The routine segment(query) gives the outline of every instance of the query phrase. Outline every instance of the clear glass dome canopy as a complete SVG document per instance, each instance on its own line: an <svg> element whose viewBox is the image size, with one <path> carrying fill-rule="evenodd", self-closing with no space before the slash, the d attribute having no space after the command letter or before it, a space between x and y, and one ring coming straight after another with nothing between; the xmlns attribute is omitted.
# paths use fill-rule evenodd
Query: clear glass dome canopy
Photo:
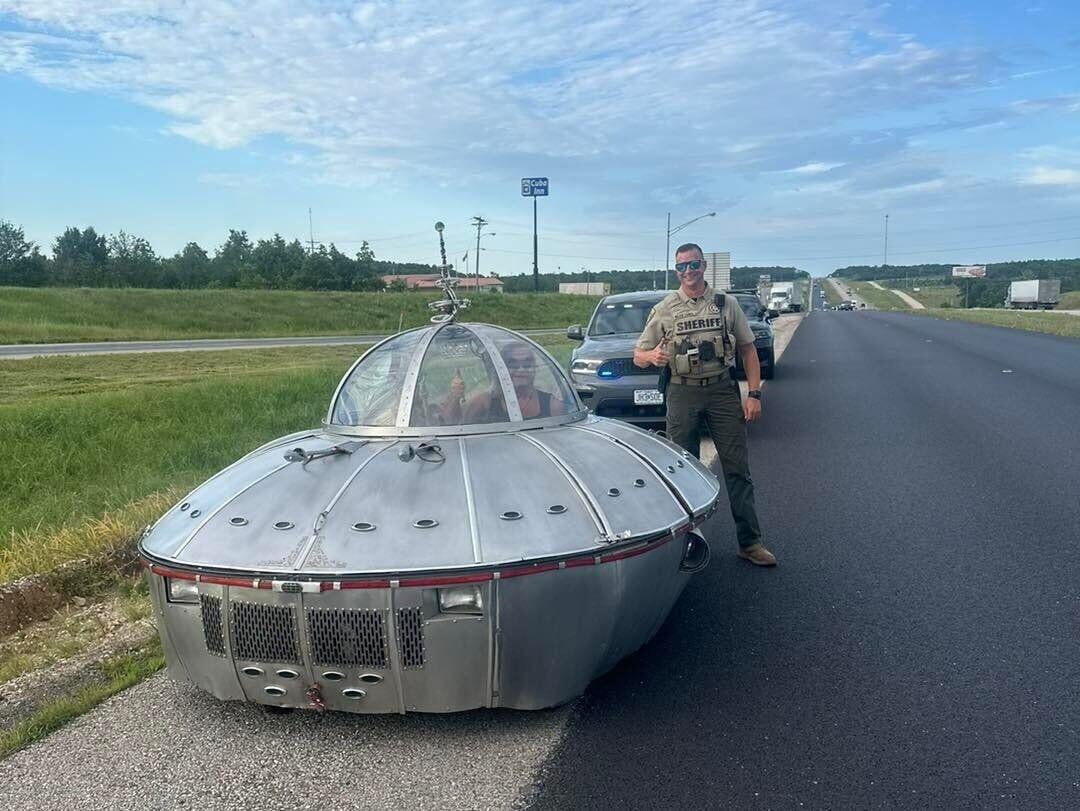
<svg viewBox="0 0 1080 811"><path fill-rule="evenodd" d="M586 413L559 364L535 343L514 332L489 325L448 322L395 335L372 348L357 361L338 386L327 417L327 426L350 434L403 435L492 432L509 428L561 423L581 418Z"/></svg>

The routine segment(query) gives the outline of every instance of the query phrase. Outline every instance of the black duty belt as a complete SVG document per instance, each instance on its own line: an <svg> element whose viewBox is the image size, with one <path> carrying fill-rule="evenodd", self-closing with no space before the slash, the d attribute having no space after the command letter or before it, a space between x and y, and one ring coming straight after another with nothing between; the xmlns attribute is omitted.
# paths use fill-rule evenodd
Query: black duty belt
<svg viewBox="0 0 1080 811"><path fill-rule="evenodd" d="M728 372L719 375L703 378L692 378L683 376L675 375L671 377L670 383L674 384L704 387L728 379Z"/></svg>

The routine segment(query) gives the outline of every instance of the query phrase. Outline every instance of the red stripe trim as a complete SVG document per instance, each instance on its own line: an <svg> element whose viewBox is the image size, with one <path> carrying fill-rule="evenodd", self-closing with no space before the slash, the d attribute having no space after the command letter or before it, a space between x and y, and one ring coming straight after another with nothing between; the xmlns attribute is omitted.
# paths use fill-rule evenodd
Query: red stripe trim
<svg viewBox="0 0 1080 811"><path fill-rule="evenodd" d="M494 578L494 572L479 573L467 575L404 579L399 581L399 587L413 587L436 586L475 583L488 581Z"/></svg>
<svg viewBox="0 0 1080 811"><path fill-rule="evenodd" d="M386 579L381 580L368 580L346 581L340 582L340 589L344 590L349 589L365 589L390 588L390 581ZM328 590L333 590L333 582L325 584Z"/></svg>
<svg viewBox="0 0 1080 811"><path fill-rule="evenodd" d="M523 576L543 572L557 570L560 568L558 562L551 562L519 567L500 571L500 579L505 579Z"/></svg>
<svg viewBox="0 0 1080 811"><path fill-rule="evenodd" d="M433 587L486 582L497 578L507 579L557 570L614 562L634 557L664 546L673 538L684 534L693 528L695 524L689 523L661 539L632 549L600 555L584 555L564 560L517 566L490 572L402 579L398 581L398 587ZM273 578L246 578L205 575L168 568L144 561L151 572L159 576L225 586L253 588L268 590L273 588ZM362 589L384 589L392 587L390 578L340 581L338 586L341 590ZM320 591L335 591L335 581L320 581Z"/></svg>

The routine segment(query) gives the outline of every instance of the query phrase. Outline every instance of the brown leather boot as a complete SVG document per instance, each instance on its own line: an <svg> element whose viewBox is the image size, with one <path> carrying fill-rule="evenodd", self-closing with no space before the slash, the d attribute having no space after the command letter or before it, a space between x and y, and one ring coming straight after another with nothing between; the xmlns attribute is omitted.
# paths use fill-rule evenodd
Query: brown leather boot
<svg viewBox="0 0 1080 811"><path fill-rule="evenodd" d="M737 554L741 558L759 566L775 566L777 561L774 555L760 543L744 548L740 548Z"/></svg>

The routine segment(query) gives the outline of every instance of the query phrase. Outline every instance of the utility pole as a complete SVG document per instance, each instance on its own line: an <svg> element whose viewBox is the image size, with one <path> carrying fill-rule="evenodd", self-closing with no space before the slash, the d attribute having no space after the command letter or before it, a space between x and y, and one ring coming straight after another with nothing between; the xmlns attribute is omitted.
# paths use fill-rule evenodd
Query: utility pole
<svg viewBox="0 0 1080 811"><path fill-rule="evenodd" d="M476 250L476 255L474 265L474 286L475 292L479 292L479 281L480 249L480 240L483 227L489 223L481 216L474 216L472 219L472 225L477 229Z"/></svg>
<svg viewBox="0 0 1080 811"><path fill-rule="evenodd" d="M309 237L310 253L313 254L314 252L313 225L312 210L309 206Z"/></svg>

